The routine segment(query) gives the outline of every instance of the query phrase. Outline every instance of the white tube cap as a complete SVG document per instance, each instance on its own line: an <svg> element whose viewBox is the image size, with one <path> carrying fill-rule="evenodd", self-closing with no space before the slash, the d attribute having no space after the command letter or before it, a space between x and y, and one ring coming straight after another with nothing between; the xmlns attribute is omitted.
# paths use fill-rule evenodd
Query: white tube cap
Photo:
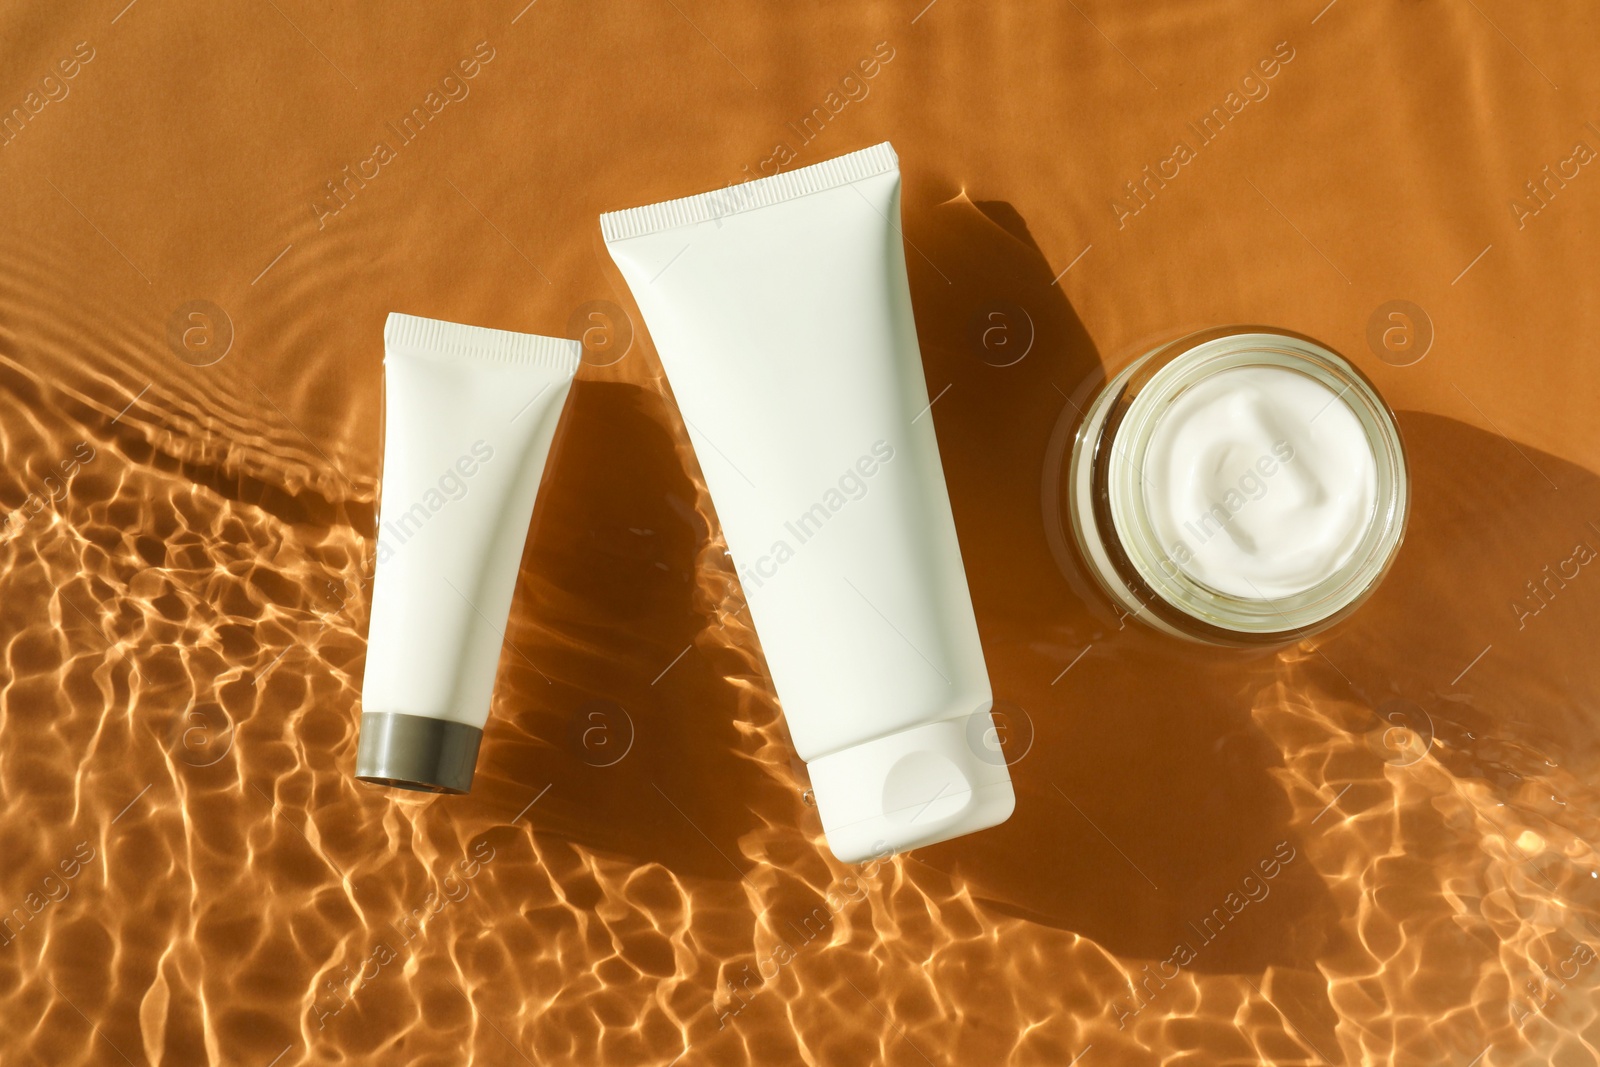
<svg viewBox="0 0 1600 1067"><path fill-rule="evenodd" d="M1015 798L1007 766L997 744L992 717L986 709L970 717L922 725L826 755L808 763L813 792L830 849L842 862L857 863L964 835L1005 822L1014 809Z"/></svg>

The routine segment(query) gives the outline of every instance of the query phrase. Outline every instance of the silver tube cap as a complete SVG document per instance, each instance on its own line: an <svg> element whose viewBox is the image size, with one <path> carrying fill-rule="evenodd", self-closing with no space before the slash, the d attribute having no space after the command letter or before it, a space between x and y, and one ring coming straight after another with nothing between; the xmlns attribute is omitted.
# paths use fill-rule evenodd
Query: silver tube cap
<svg viewBox="0 0 1600 1067"><path fill-rule="evenodd" d="M356 772L357 780L387 786L434 793L461 794L470 791L483 730L460 722L406 714L366 712L361 715Z"/></svg>

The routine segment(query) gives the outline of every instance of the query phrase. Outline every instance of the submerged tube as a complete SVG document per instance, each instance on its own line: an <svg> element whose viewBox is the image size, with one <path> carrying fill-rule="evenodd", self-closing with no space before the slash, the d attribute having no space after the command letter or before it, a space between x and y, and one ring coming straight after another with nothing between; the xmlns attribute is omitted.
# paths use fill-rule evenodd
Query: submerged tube
<svg viewBox="0 0 1600 1067"><path fill-rule="evenodd" d="M364 781L431 792L460 793L470 789L525 540L549 449L582 352L576 341L467 326L391 313L385 327L385 441L376 571L363 690L356 777Z"/></svg>
<svg viewBox="0 0 1600 1067"><path fill-rule="evenodd" d="M900 178L896 154L887 143L820 164L693 197L601 216L603 236L643 313L678 402L736 567L797 752L806 762L829 847L846 863L928 844L1001 823L1013 811L1014 795L991 715L992 696L939 456L912 313L899 217Z"/></svg>

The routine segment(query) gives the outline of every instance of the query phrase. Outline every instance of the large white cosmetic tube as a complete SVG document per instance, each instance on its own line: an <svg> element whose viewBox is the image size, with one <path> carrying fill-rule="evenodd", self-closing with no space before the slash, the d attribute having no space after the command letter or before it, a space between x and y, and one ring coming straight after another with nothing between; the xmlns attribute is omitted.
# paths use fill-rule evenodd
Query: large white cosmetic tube
<svg viewBox="0 0 1600 1067"><path fill-rule="evenodd" d="M887 143L809 167L701 195L601 216L603 237L640 307L671 383L736 567L796 749L805 758L829 847L846 863L929 844L999 824L1014 810L1013 789L991 716L992 695L943 476L912 313L900 218L900 176L895 151Z"/></svg>
<svg viewBox="0 0 1600 1067"><path fill-rule="evenodd" d="M364 681L356 777L373 783L432 792L459 793L470 790L523 548L552 440L582 352L579 342L391 314L385 327L385 436L377 559Z"/></svg>

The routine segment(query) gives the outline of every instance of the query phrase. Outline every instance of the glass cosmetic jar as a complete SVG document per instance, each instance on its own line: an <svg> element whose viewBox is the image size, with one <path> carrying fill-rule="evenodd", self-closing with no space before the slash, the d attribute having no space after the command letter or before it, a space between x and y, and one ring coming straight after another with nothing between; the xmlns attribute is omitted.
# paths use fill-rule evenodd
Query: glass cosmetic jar
<svg viewBox="0 0 1600 1067"><path fill-rule="evenodd" d="M1340 355L1308 337L1257 327L1226 327L1193 334L1146 353L1111 379L1088 406L1074 440L1068 478L1069 507L1076 543L1097 583L1123 613L1172 635L1220 645L1267 645L1292 640L1343 619L1370 595L1387 571L1401 545L1408 509L1407 465L1395 418L1369 381Z"/></svg>

